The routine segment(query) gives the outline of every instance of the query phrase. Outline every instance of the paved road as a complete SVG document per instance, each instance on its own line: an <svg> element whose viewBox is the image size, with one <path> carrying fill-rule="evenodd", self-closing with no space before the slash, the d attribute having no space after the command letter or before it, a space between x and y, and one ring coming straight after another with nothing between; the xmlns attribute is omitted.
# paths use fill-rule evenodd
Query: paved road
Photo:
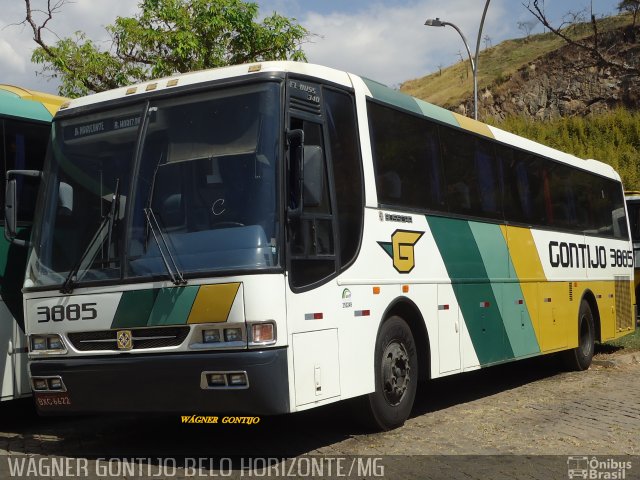
<svg viewBox="0 0 640 480"><path fill-rule="evenodd" d="M368 434L353 424L348 409L337 405L293 415L262 419L259 425L181 424L179 416L147 417L122 416L102 417L41 418L35 415L29 401L12 402L0 405L0 455L41 454L76 458L80 457L241 456L358 455L607 455L640 455L640 361L614 354L600 356L600 361L585 372L562 372L551 359L534 359L434 381L420 387L412 416L402 428L386 433ZM636 458L636 472L640 472L640 459Z"/></svg>

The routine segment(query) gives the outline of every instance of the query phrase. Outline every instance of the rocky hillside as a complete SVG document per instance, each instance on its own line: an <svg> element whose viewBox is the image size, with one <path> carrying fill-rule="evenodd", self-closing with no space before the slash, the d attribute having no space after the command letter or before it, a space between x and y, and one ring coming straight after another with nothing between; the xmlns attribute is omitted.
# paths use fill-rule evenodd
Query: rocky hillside
<svg viewBox="0 0 640 480"><path fill-rule="evenodd" d="M509 41L509 46L499 45L483 52L480 59L479 118L486 120L500 120L513 115L522 115L539 119L596 114L606 112L620 106L633 110L640 110L640 77L600 64L584 51L560 41L557 37L550 39L548 33L538 39ZM461 85L465 87L456 98L454 93L445 98L438 84L446 78L446 70L463 69L460 62L440 73L404 83L400 90L464 114L471 114L473 107L472 93L468 88L471 82L458 73ZM605 20L612 28L602 29L598 37L600 47L617 62L624 62L635 67L640 67L640 26L632 27L623 17L619 16ZM546 42L543 49L539 46L539 42ZM515 58L509 63L505 63L509 57ZM582 31L590 31L588 24ZM493 76L488 76L487 70L491 71Z"/></svg>
<svg viewBox="0 0 640 480"><path fill-rule="evenodd" d="M565 45L557 50L543 56L523 66L503 84L490 86L481 92L480 111L483 116L498 119L511 115L526 115L541 119L548 119L556 117L579 116L603 113L621 106L633 110L640 110L640 76L599 64L589 55L575 46ZM634 29L629 27L608 32L600 36L600 44L619 62L636 67L640 67L640 26ZM468 99L457 107L463 110L472 108L472 99Z"/></svg>

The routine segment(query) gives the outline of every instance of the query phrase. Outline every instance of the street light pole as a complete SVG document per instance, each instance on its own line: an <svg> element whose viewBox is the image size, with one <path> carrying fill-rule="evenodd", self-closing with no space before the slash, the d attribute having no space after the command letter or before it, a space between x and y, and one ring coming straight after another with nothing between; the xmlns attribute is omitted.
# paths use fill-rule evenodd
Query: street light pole
<svg viewBox="0 0 640 480"><path fill-rule="evenodd" d="M477 120L478 118L478 85L477 70L479 62L479 53L481 37L484 23L486 15L490 0L486 0L485 6L483 12L478 32L477 43L476 41L475 59L474 66L475 64L474 77L474 119Z"/></svg>
<svg viewBox="0 0 640 480"><path fill-rule="evenodd" d="M437 27L451 26L458 32L462 39L468 54L472 70L473 78L474 104L474 119L478 120L478 81L477 74L479 58L479 49L484 22L489 4L491 0L486 0L486 1L479 28L474 59L472 59L470 50L466 38L460 29L454 24L450 22L443 21L438 18L426 20L425 25Z"/></svg>
<svg viewBox="0 0 640 480"><path fill-rule="evenodd" d="M461 37L465 47L468 54L469 59L473 75L475 76L475 63L472 57L470 49L466 38L461 30L454 24L450 22L443 21L438 18L433 19L427 19L425 23L426 26L442 27L446 26L450 26L454 28L458 32Z"/></svg>

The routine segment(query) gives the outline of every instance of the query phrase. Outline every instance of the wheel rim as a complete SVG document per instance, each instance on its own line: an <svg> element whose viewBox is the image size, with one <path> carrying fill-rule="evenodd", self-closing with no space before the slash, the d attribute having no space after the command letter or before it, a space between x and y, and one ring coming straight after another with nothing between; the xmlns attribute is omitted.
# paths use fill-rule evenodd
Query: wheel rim
<svg viewBox="0 0 640 480"><path fill-rule="evenodd" d="M583 315L580 322L580 348L583 355L585 358L591 354L592 346L592 334L589 320L587 316Z"/></svg>
<svg viewBox="0 0 640 480"><path fill-rule="evenodd" d="M407 392L410 381L410 371L409 356L404 345L394 341L387 346L384 351L382 361L382 371L383 391L385 399L391 406L395 406L401 403Z"/></svg>

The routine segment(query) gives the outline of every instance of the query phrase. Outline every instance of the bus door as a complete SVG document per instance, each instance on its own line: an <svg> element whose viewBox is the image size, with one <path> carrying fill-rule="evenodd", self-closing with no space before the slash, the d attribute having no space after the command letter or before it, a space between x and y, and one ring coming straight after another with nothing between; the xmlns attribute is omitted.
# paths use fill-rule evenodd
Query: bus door
<svg viewBox="0 0 640 480"><path fill-rule="evenodd" d="M288 83L288 94L290 115L288 129L288 172L287 225L289 290L287 301L287 309L294 361L295 403L298 407L340 395L337 316L341 312L326 299L335 297L338 286L334 283L324 281L335 274L337 268L336 245L336 233L333 214L333 204L328 179L328 165L324 137L324 120L320 98L320 85L291 79Z"/></svg>
<svg viewBox="0 0 640 480"><path fill-rule="evenodd" d="M373 347L376 329L364 326L377 321L370 313L366 292L371 292L371 286L352 284L340 286L335 276L350 269L360 251L364 220L364 184L354 94L344 90L300 79L290 78L287 83L288 132L287 205L287 266L288 278L287 301L288 328L291 333L297 406L302 406L340 395L362 393L374 383L369 356L353 354L359 351L368 351L365 345ZM371 372L371 378L362 379L362 371ZM359 392L345 392L347 386ZM347 382L349 378L359 380Z"/></svg>

